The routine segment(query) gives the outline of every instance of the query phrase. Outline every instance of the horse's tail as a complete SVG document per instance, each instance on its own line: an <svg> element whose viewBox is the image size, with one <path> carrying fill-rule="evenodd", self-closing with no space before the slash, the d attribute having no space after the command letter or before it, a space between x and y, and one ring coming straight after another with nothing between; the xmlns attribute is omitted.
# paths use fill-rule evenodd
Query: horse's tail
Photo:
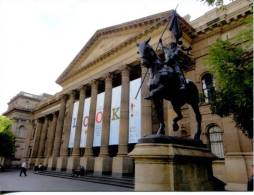
<svg viewBox="0 0 254 195"><path fill-rule="evenodd" d="M199 102L199 92L197 87L193 81L189 80L185 81L187 82L186 86L188 93L188 98L187 102L189 103L193 103L198 104Z"/></svg>

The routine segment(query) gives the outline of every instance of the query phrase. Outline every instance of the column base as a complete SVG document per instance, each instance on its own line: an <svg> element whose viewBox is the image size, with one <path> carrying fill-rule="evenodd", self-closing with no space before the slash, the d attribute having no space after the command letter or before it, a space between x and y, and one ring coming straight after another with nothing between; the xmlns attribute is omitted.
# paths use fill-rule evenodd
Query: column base
<svg viewBox="0 0 254 195"><path fill-rule="evenodd" d="M80 157L78 156L70 156L72 157L68 157L67 162L67 170L65 170L69 173L73 173L71 172L75 169L78 169L80 166Z"/></svg>
<svg viewBox="0 0 254 195"><path fill-rule="evenodd" d="M48 165L48 158L44 158L43 161L43 163L42 163L44 167L47 167Z"/></svg>
<svg viewBox="0 0 254 195"><path fill-rule="evenodd" d="M98 176L105 175L110 175L112 171L112 158L108 156L101 156L100 158L100 156L95 158L94 169L94 175Z"/></svg>
<svg viewBox="0 0 254 195"><path fill-rule="evenodd" d="M36 158L35 162L35 166L38 166L39 164L43 164L44 160L44 158Z"/></svg>
<svg viewBox="0 0 254 195"><path fill-rule="evenodd" d="M57 165L56 170L59 171L66 171L67 163L67 156L61 156L63 157L58 157L57 160Z"/></svg>
<svg viewBox="0 0 254 195"><path fill-rule="evenodd" d="M136 144L134 150L128 155L135 159L135 191L215 191L214 186L212 172L212 161L217 158L206 148L199 143L196 144L194 140L179 140L179 138L174 139L173 137L165 142L166 136L158 136L164 138L159 140L163 143L156 143L156 138L153 143L142 142L138 144Z"/></svg>
<svg viewBox="0 0 254 195"><path fill-rule="evenodd" d="M56 170L57 161L57 157L50 157L48 160L48 165L47 169L50 170Z"/></svg>
<svg viewBox="0 0 254 195"><path fill-rule="evenodd" d="M93 156L89 157L91 156L87 157L81 157L80 160L80 166L83 166L85 169L86 173L93 173L94 169L94 158Z"/></svg>
<svg viewBox="0 0 254 195"><path fill-rule="evenodd" d="M34 158L29 158L28 162L28 166L30 170L32 168L33 169L35 165L36 161L36 159Z"/></svg>
<svg viewBox="0 0 254 195"><path fill-rule="evenodd" d="M129 176L133 176L134 170L134 163L133 159L127 156L115 156L117 157L113 157L112 170L112 176L115 177Z"/></svg>

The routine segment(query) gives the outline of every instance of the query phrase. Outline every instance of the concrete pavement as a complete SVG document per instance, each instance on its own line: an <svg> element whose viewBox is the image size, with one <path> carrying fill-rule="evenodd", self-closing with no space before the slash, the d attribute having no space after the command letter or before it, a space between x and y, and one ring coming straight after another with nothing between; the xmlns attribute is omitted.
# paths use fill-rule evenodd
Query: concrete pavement
<svg viewBox="0 0 254 195"><path fill-rule="evenodd" d="M41 175L34 174L30 171L27 172L28 176L21 175L22 177L19 176L19 170L7 172L0 172L0 191L24 191L28 192L33 191L38 192L36 191L47 192L75 192L73 191L80 192L84 191L87 192L118 192L116 191L122 192L127 191L132 193L133 189L121 187L102 184L88 182L68 179L63 178L59 178Z"/></svg>

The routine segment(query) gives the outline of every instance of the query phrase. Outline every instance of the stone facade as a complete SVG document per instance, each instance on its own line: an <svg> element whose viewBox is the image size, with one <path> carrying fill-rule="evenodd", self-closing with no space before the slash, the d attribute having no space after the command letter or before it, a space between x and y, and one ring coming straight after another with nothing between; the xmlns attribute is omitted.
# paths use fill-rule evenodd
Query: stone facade
<svg viewBox="0 0 254 195"><path fill-rule="evenodd" d="M33 110L39 102L44 100L51 96L47 94L37 95L36 95L24 92L21 92L12 98L8 104L8 110L4 113L3 114L13 120L12 131L16 138L15 139L15 157L12 162L12 165L18 165L20 164L20 160L24 159L28 156L31 151L31 145L29 145L30 140L28 140L28 137L30 137L30 134L33 134L34 128L33 114L32 112Z"/></svg>
<svg viewBox="0 0 254 195"><path fill-rule="evenodd" d="M133 160L127 155L133 148L134 143L128 143L132 107L130 105L130 85L135 79L144 77L146 69L140 66L136 43L151 37L150 44L155 47L172 11L168 11L107 28L98 30L59 77L56 82L62 86L62 91L37 104L30 116L30 120L36 124L31 126L35 132L34 136L30 135L27 144L32 147L29 160L31 167L41 162L50 169L69 171L83 165L87 171L92 172L97 175L110 174L116 177L133 174ZM253 156L252 141L237 128L231 117L222 118L211 113L209 106L209 91L208 87L209 73L203 62L208 52L208 47L219 38L233 41L234 36L244 27L242 19L252 14L252 2L247 0L231 2L224 10L214 9L193 21L187 21L180 17L180 21L183 31L183 42L186 47L191 46L193 55L196 63L191 70L185 71L185 77L195 82L204 98L204 102L200 106L203 119L202 126L202 141L210 146L212 151L220 158L213 163L213 175L226 184L226 190L246 190L246 185L249 174ZM194 113L187 105L183 107L183 118L180 123L181 128L176 134L171 130L172 118L175 114L169 103L165 102L164 107L167 130L166 134L193 137L195 129ZM143 85L141 91L140 106L140 136L151 134L159 125L154 116L153 105L142 98L147 95L147 86ZM111 117L116 115L116 110L112 114L111 109L114 88L121 85L121 94L118 94L120 108L119 115L119 137L116 145L109 144ZM100 118L101 124L101 138L99 146L94 147L94 142L97 131L97 123ZM104 91L103 115L99 115L97 106L101 103L98 97ZM87 118L83 114L87 108L83 106L85 98L90 98L90 107ZM82 137L83 125L88 127L84 130L86 137L86 147L80 147ZM163 38L164 43L169 43L172 35L167 31ZM76 132L73 141L72 147L69 142L73 127ZM77 110L76 125L72 120ZM77 101L82 105L76 106Z"/></svg>

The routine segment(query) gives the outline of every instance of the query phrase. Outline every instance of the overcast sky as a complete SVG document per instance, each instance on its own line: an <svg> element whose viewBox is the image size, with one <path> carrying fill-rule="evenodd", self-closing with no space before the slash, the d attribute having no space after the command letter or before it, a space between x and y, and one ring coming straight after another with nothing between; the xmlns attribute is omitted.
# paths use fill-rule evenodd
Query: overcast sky
<svg viewBox="0 0 254 195"><path fill-rule="evenodd" d="M209 7L204 3L199 0L99 0L0 0L0 113L6 111L9 100L21 91L32 93L38 95L44 93L54 94L62 89L54 82L65 69L89 39L94 34L96 30L161 12L173 9L179 4L177 11L182 17L190 13L192 21L214 7Z"/></svg>

